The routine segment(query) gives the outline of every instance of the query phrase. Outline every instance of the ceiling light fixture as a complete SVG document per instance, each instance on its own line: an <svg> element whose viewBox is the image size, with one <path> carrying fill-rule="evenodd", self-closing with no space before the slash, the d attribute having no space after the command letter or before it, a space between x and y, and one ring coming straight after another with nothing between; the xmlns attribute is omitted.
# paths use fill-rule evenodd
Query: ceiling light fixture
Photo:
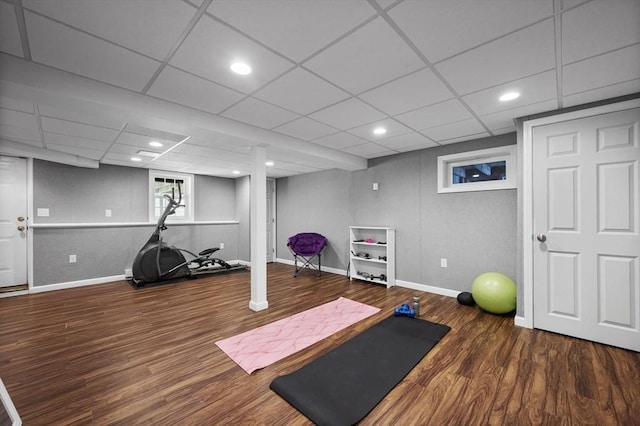
<svg viewBox="0 0 640 426"><path fill-rule="evenodd" d="M237 170L233 170L232 173L232 174L237 175L241 174L239 173L241 172Z"/></svg>
<svg viewBox="0 0 640 426"><path fill-rule="evenodd" d="M233 72L240 75L245 75L250 74L252 70L250 66L248 64L241 62L234 62L230 67Z"/></svg>
<svg viewBox="0 0 640 426"><path fill-rule="evenodd" d="M150 157L155 158L159 156L160 154L160 153L143 150L140 150L136 153L140 156Z"/></svg>
<svg viewBox="0 0 640 426"><path fill-rule="evenodd" d="M273 166L274 166L274 162L272 161L267 161L265 164L265 165L270 167Z"/></svg>
<svg viewBox="0 0 640 426"><path fill-rule="evenodd" d="M149 145L153 147L161 147L164 145L160 142L156 141L153 141L149 142Z"/></svg>
<svg viewBox="0 0 640 426"><path fill-rule="evenodd" d="M373 130L374 135L375 134L378 135L382 135L386 133L387 129L383 127L378 127Z"/></svg>
<svg viewBox="0 0 640 426"><path fill-rule="evenodd" d="M137 162L141 162L143 160L139 157L131 157L131 161Z"/></svg>
<svg viewBox="0 0 640 426"><path fill-rule="evenodd" d="M499 100L503 102L513 100L519 97L521 93L517 92L508 92L499 97Z"/></svg>

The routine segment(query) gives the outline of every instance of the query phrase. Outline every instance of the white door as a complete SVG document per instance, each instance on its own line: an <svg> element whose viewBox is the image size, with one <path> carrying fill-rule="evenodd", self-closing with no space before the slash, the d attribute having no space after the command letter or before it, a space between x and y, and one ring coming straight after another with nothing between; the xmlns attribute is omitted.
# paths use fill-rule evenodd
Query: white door
<svg viewBox="0 0 640 426"><path fill-rule="evenodd" d="M27 284L27 170L26 159L0 156L0 287L6 287Z"/></svg>
<svg viewBox="0 0 640 426"><path fill-rule="evenodd" d="M275 214L275 180L271 179L267 179L266 184L266 198L267 196L266 208L267 212L266 219L266 258L267 263L274 262L275 248L274 234Z"/></svg>
<svg viewBox="0 0 640 426"><path fill-rule="evenodd" d="M533 128L533 221L534 327L632 350L640 351L640 180L639 173L640 151L638 139L640 108L628 110Z"/></svg>

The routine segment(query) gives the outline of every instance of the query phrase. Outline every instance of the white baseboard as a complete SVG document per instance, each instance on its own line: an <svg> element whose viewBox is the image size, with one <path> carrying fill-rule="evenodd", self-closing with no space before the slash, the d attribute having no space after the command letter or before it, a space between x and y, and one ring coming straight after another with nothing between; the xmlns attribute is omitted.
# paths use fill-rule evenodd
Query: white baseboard
<svg viewBox="0 0 640 426"><path fill-rule="evenodd" d="M0 402L3 406L8 416L11 421L11 426L18 426L22 425L21 419L1 379L0 380Z"/></svg>
<svg viewBox="0 0 640 426"><path fill-rule="evenodd" d="M431 293L440 295L450 297L456 298L461 291L447 289L429 285L400 280L396 280L396 285L400 287Z"/></svg>
<svg viewBox="0 0 640 426"><path fill-rule="evenodd" d="M323 266L322 265L321 270L327 272L345 276L347 275L347 272L344 270ZM294 266L294 261L292 260L284 259L280 258L276 258L275 262L289 265ZM316 267L319 265L311 263Z"/></svg>
<svg viewBox="0 0 640 426"><path fill-rule="evenodd" d="M514 319L514 325L526 328L532 329L533 325L525 317L519 316L516 315Z"/></svg>
<svg viewBox="0 0 640 426"><path fill-rule="evenodd" d="M58 290L79 287L98 284L102 284L117 281L125 280L125 275L114 275L116 276L102 277L84 280L51 284L39 286L34 286L29 288L29 293L37 293Z"/></svg>

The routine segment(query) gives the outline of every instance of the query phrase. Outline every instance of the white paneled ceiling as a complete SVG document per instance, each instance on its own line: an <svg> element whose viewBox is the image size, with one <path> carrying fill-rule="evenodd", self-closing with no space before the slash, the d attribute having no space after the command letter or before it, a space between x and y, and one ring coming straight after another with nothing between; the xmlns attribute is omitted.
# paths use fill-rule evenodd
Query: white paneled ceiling
<svg viewBox="0 0 640 426"><path fill-rule="evenodd" d="M0 0L0 152L17 153L80 165L112 164L231 177L250 174L254 147L264 147L273 166L267 169L268 176L281 177L334 168L353 170L365 168L367 159L515 131L514 118L640 92L640 0L125 0ZM229 70L233 61L244 61L253 69L249 75L238 75ZM508 90L521 93L514 101L502 102L497 99ZM375 127L385 127L385 134L373 134Z"/></svg>

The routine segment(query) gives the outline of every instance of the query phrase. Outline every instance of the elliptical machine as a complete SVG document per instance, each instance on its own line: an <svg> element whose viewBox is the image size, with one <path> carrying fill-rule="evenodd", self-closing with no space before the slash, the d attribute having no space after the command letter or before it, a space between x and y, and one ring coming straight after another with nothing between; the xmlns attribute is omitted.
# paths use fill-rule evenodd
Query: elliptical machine
<svg viewBox="0 0 640 426"><path fill-rule="evenodd" d="M232 265L221 259L212 257L213 253L219 250L219 247L209 248L202 251L197 255L187 250L178 248L163 241L162 232L167 229L165 222L168 216L175 214L176 209L181 207L182 196L180 184L177 183L179 198L177 202L174 198L175 194L170 195L164 194L168 203L158 221L154 232L135 257L132 267L132 281L137 288L142 287L147 283L169 280L186 277L193 277L200 274L243 269L248 268L243 265ZM184 253L190 256L188 261L183 253Z"/></svg>

